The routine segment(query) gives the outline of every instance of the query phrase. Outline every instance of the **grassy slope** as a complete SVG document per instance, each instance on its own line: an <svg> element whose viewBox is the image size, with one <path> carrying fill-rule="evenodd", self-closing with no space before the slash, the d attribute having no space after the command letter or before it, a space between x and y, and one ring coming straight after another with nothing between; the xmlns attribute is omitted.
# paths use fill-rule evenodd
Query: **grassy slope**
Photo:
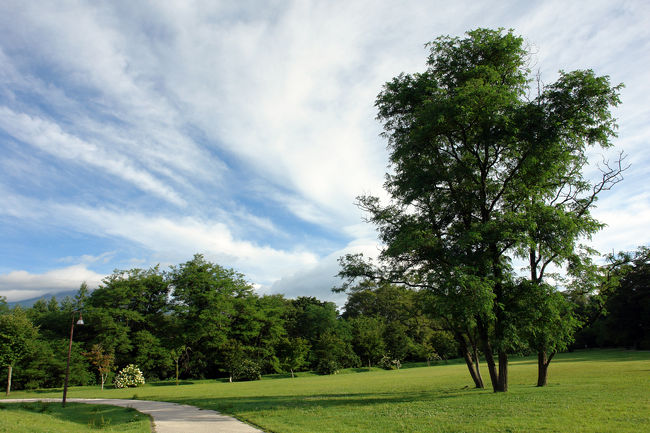
<svg viewBox="0 0 650 433"><path fill-rule="evenodd" d="M99 430L106 432L135 433L147 433L151 431L151 422L149 417L132 409L105 405L95 405L68 403L65 409L58 403L8 403L0 405L0 432L23 433L78 433Z"/></svg>
<svg viewBox="0 0 650 433"><path fill-rule="evenodd" d="M101 391L95 388L72 388L69 397L137 398L186 403L227 413L261 426L265 431L282 433L295 432L516 432L549 431L566 432L628 432L650 431L650 352L612 351L578 352L560 355L551 363L548 388L536 388L536 362L530 358L511 361L509 393L500 394L470 388L471 381L464 365L444 365L429 367L328 376L310 376L243 383L222 383L211 381L197 381L178 386L168 383L150 384L137 389ZM15 392L11 397L59 396L48 392ZM484 379L488 382L487 371L483 368Z"/></svg>

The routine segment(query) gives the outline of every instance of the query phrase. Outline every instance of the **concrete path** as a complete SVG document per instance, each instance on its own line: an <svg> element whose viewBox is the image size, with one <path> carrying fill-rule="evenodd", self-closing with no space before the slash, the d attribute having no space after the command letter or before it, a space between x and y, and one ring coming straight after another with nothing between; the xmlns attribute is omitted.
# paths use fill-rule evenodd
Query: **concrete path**
<svg viewBox="0 0 650 433"><path fill-rule="evenodd" d="M114 399L92 399L68 398L67 402L114 405L134 408L140 412L153 416L153 431L157 433L260 433L263 432L236 419L211 410L203 410L193 406L174 403L140 400ZM62 399L0 399L0 403L45 401L50 402L60 402Z"/></svg>

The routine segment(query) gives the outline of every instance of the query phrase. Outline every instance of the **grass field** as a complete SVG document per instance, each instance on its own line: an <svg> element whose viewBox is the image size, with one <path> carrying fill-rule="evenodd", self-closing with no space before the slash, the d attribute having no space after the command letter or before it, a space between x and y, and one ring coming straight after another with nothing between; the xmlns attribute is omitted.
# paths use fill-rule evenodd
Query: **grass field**
<svg viewBox="0 0 650 433"><path fill-rule="evenodd" d="M79 433L100 430L105 432L134 433L147 433L151 431L151 422L148 416L140 413L133 409L104 405L96 405L68 403L65 409L59 403L49 403L37 402L35 403L10 403L0 404L0 432L15 433L22 432L37 433Z"/></svg>
<svg viewBox="0 0 650 433"><path fill-rule="evenodd" d="M167 382L149 384L136 389L102 391L94 387L71 388L69 397L134 398L177 402L220 411L257 425L267 432L287 433L292 432L619 432L650 431L650 351L597 350L561 354L552 362L549 372L549 385L545 388L536 388L536 361L531 359L512 359L510 373L510 391L504 394L471 388L471 380L463 363L404 369L397 371L374 371L326 376L303 375L296 378L269 378L258 382L227 383L208 381L183 382L179 387ZM13 392L13 398L57 397L61 394L47 391ZM488 383L487 371L483 367L482 374Z"/></svg>

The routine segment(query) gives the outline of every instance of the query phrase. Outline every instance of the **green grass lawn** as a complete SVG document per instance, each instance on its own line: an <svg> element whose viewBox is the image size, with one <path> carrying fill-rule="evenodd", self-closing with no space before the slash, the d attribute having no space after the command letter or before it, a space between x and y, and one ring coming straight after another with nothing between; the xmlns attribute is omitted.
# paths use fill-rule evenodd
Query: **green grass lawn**
<svg viewBox="0 0 650 433"><path fill-rule="evenodd" d="M510 371L510 391L505 394L471 388L471 380L464 364L454 364L389 371L373 370L369 372L323 376L305 375L295 378L274 378L255 382L227 383L212 381L183 382L179 387L170 382L152 383L136 389L102 391L94 387L71 388L69 397L134 398L177 402L220 411L257 425L268 432L320 432L633 432L650 431L650 351L596 350L558 355L549 369L549 385L545 388L536 388L536 361L532 359L512 359ZM57 397L61 394L48 391L14 392L14 398ZM487 371L482 365L484 380L489 383Z"/></svg>
<svg viewBox="0 0 650 433"><path fill-rule="evenodd" d="M64 409L60 403L51 403L38 402L34 403L6 403L0 404L0 432L23 433L78 433L99 430L107 432L134 433L147 433L151 431L151 422L149 417L133 409L106 405L96 405L68 403Z"/></svg>

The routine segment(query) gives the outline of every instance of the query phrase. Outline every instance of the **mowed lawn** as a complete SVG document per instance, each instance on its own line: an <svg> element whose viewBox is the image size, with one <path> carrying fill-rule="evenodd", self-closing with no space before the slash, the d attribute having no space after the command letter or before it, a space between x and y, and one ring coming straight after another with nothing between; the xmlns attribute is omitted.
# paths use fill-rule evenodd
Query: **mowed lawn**
<svg viewBox="0 0 650 433"><path fill-rule="evenodd" d="M153 383L136 389L100 391L97 387L71 388L69 397L134 398L178 402L227 413L261 427L264 431L281 433L297 432L515 432L650 432L650 351L593 350L558 355L551 365L549 373L549 385L545 388L536 388L536 361L531 358L511 360L510 368L510 391L506 394L473 389L466 367L462 364L439 365L429 367L407 368L397 371L346 372L332 376L303 375L296 378L276 378L253 382L229 383L210 381L185 382L179 386L169 383ZM12 397L58 397L60 393L38 391L12 393ZM490 381L484 365L481 372L488 387Z"/></svg>
<svg viewBox="0 0 650 433"><path fill-rule="evenodd" d="M64 409L60 403L35 402L31 403L12 403L0 404L0 433L78 433L99 430L109 433L146 433L151 431L151 421L149 416L140 413L133 409L107 405L97 405L68 403Z"/></svg>

